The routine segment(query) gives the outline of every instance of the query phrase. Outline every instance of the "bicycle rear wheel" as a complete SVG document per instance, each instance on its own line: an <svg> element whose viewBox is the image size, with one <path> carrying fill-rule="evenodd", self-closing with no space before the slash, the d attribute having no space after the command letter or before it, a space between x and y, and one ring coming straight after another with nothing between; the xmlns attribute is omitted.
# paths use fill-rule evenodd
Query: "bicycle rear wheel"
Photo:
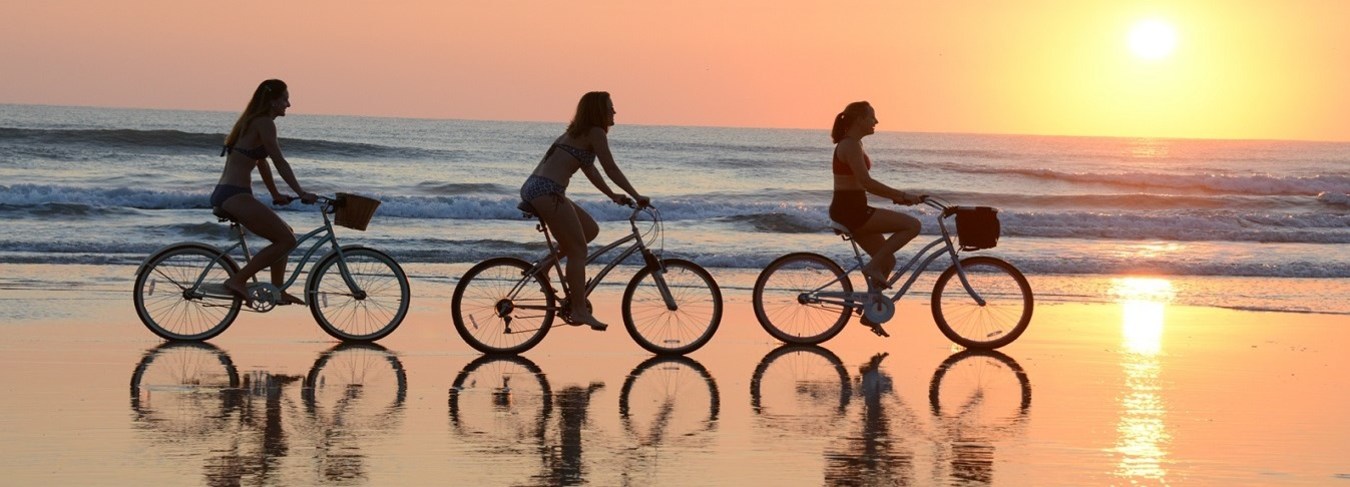
<svg viewBox="0 0 1350 487"><path fill-rule="evenodd" d="M306 294L313 317L323 330L340 341L369 342L385 337L400 325L409 308L410 288L408 279L398 263L388 256L376 250L362 247L343 248L341 260L336 252L331 254L315 265L306 284ZM340 264L344 259L350 277L364 295L356 296L344 280Z"/></svg>
<svg viewBox="0 0 1350 487"><path fill-rule="evenodd" d="M232 323L239 313L243 300L232 296L220 285L239 270L233 260L204 245L187 245L170 249L152 257L137 273L133 293L134 306L139 317L148 329L164 339L190 341L207 340L220 334ZM194 287L200 282L203 286L221 286L212 296L204 295L200 287Z"/></svg>
<svg viewBox="0 0 1350 487"><path fill-rule="evenodd" d="M832 259L813 253L795 253L781 257L770 264L759 276L753 289L752 302L757 319L766 331L775 338L793 344L819 344L837 335L848 321L853 308L843 304L845 296L853 292L851 281L841 268ZM820 296L828 293L829 301L821 301Z"/></svg>
<svg viewBox="0 0 1350 487"><path fill-rule="evenodd" d="M479 263L462 276L453 295L451 309L455 328L464 341L482 353L521 353L537 345L548 333L555 314L555 298L537 277L524 275L532 266L520 258L500 257Z"/></svg>
<svg viewBox="0 0 1350 487"><path fill-rule="evenodd" d="M957 266L953 265L944 271L935 282L931 303L933 316L938 327L947 338L964 347L976 349L996 349L1015 341L1029 326L1034 306L1034 298L1028 282L1021 272L1009 263L993 257L980 256L961 259L960 264L972 289L985 301L984 305L978 304L966 290L957 276Z"/></svg>
<svg viewBox="0 0 1350 487"><path fill-rule="evenodd" d="M707 343L715 333L720 323L723 302L719 287L710 274L700 266L692 262L679 259L662 259L663 270L645 267L637 272L626 288L622 303L622 314L627 331L641 347L656 354L686 354L698 349ZM671 309L664 299L658 277L668 291L675 309Z"/></svg>

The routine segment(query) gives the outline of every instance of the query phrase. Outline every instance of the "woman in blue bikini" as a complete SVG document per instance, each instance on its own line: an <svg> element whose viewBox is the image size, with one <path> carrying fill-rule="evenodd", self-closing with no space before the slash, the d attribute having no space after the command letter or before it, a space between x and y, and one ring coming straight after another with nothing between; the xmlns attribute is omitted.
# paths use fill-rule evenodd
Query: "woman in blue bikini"
<svg viewBox="0 0 1350 487"><path fill-rule="evenodd" d="M613 126L615 112L608 92L588 92L580 99L574 117L563 134L557 138L521 188L521 198L532 205L558 242L560 252L567 260L565 277L570 291L577 292L585 289L585 267L588 243L598 235L599 229L594 219L565 195L570 178L580 168L593 185L618 204L627 204L629 194L640 205L647 206L651 201L636 192L615 162L607 141L608 128ZM585 299L570 299L571 321L583 323L598 331L608 326L597 320L587 308ZM614 193L594 165L597 158L608 177L628 194Z"/></svg>
<svg viewBox="0 0 1350 487"><path fill-rule="evenodd" d="M296 245L296 238L290 227L269 207L254 197L252 190L252 174L254 167L258 169L262 180L271 194L273 204L280 205L288 204L293 198L278 191L267 161L270 157L284 180L305 203L313 203L318 197L302 189L278 145L275 118L285 116L286 109L290 106L287 85L281 80L269 79L259 85L225 141L221 155L226 157L224 169L210 200L211 205L222 209L253 233L271 241L269 245L258 251L242 269L223 284L229 291L240 296L246 296L246 282L264 267L272 266L272 281L279 289L283 285L288 254ZM302 299L283 292L279 304L304 304Z"/></svg>

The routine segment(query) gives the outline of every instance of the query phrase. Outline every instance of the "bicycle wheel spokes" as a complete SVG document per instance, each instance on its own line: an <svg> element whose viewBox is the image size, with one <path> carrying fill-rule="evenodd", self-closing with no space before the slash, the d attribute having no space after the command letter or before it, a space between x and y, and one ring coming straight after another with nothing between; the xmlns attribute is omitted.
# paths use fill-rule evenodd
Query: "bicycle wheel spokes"
<svg viewBox="0 0 1350 487"><path fill-rule="evenodd" d="M826 257L814 254L800 253L782 257L772 263L760 274L753 291L752 301L758 321L772 336L785 342L799 344L816 344L831 338L840 332L849 319L852 308L839 304L853 289L848 277L838 265Z"/></svg>
<svg viewBox="0 0 1350 487"><path fill-rule="evenodd" d="M722 300L719 287L708 272L693 262L667 258L659 275L653 269L645 268L639 271L630 282L625 292L622 306L625 325L633 339L645 349L658 354L684 354L698 349L710 340L719 325L722 311ZM674 306L669 306L658 282L658 276L664 284Z"/></svg>
<svg viewBox="0 0 1350 487"><path fill-rule="evenodd" d="M626 379L620 394L620 415L626 430L637 438L642 446L656 446L674 441L681 441L696 437L698 432L710 430L715 426L720 409L720 397L716 383L710 373L698 362L688 358L667 356L648 359L633 370Z"/></svg>
<svg viewBox="0 0 1350 487"><path fill-rule="evenodd" d="M464 274L456 288L452 302L452 316L457 331L468 344L483 353L520 353L536 345L546 335L554 315L554 297L544 289L544 285L534 276L524 276L530 265L521 260L512 258L497 258L480 263Z"/></svg>
<svg viewBox="0 0 1350 487"><path fill-rule="evenodd" d="M1012 264L990 257L974 257L961 260L961 266L971 287L986 303L981 305L969 294L957 275L955 265L949 268L936 280L932 300L932 309L938 328L950 339L967 348L994 349L1010 343L1023 333L1029 324L1033 308L1032 292L1024 276Z"/></svg>
<svg viewBox="0 0 1350 487"><path fill-rule="evenodd" d="M852 394L852 388L848 373L840 359L830 351L820 347L788 344L775 349L763 358L751 378L751 405L755 413L766 420L769 425L809 434L822 434L832 432L835 422L843 417Z"/></svg>
<svg viewBox="0 0 1350 487"><path fill-rule="evenodd" d="M339 259L336 254L317 264L310 281L307 295L312 313L322 328L332 336L347 341L367 341L379 339L389 334L401 323L409 307L410 293L408 281L400 266L388 256L371 249L354 248L344 250L343 256L352 281L362 294L355 294L343 278Z"/></svg>
<svg viewBox="0 0 1350 487"><path fill-rule="evenodd" d="M382 429L389 426L389 421L398 417L406 394L406 375L401 363L394 354L375 344L342 344L320 356L309 373L303 395L309 412L329 426L339 426L349 431Z"/></svg>
<svg viewBox="0 0 1350 487"><path fill-rule="evenodd" d="M194 287L200 278L203 289L217 287L236 272L230 262L223 259L217 261L218 255L215 251L201 247L180 247L161 254L145 265L137 275L133 299L138 315L144 324L158 336L171 340L203 340L216 336L230 325L237 315L242 304L242 299L223 297L224 288L206 295ZM202 275L209 264L212 270Z"/></svg>
<svg viewBox="0 0 1350 487"><path fill-rule="evenodd" d="M462 370L455 379L449 392L449 409L451 421L456 430L468 439L482 440L499 449L519 448L521 452L532 451L544 433L552 405L552 394L546 378L536 365L523 357L487 355L473 361Z"/></svg>
<svg viewBox="0 0 1350 487"><path fill-rule="evenodd" d="M239 376L228 356L223 351L207 344L172 342L148 351L133 373L131 384L131 402L137 420L153 426L159 430L180 435L208 435L219 431L220 423L226 420L225 409L229 406L225 393L239 386Z"/></svg>

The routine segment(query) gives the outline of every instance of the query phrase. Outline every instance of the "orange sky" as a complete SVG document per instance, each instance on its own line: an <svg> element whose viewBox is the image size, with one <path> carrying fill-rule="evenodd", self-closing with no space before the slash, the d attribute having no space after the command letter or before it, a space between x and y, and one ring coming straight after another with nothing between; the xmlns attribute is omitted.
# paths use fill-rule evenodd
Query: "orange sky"
<svg viewBox="0 0 1350 487"><path fill-rule="evenodd" d="M439 118L565 121L582 91L601 89L614 93L620 123L825 128L845 103L866 98L877 108L882 130L1132 136L1350 140L1350 1L1170 1L866 2L685 0L666 2L616 0L567 2L408 0L384 2L290 0L229 2L45 0L0 2L0 102L238 111L260 79L278 76L292 85L293 112ZM1133 56L1125 44L1131 25L1154 18L1175 26L1178 42L1171 57L1150 61Z"/></svg>

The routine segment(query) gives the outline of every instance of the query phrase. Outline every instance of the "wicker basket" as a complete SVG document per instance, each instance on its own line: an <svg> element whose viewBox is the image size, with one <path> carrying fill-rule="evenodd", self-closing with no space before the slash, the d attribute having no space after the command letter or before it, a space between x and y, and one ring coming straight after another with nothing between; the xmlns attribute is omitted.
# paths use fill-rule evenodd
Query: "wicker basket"
<svg viewBox="0 0 1350 487"><path fill-rule="evenodd" d="M336 193L338 201L334 222L338 225L361 231L365 230L373 215L380 204L379 200L348 193Z"/></svg>

